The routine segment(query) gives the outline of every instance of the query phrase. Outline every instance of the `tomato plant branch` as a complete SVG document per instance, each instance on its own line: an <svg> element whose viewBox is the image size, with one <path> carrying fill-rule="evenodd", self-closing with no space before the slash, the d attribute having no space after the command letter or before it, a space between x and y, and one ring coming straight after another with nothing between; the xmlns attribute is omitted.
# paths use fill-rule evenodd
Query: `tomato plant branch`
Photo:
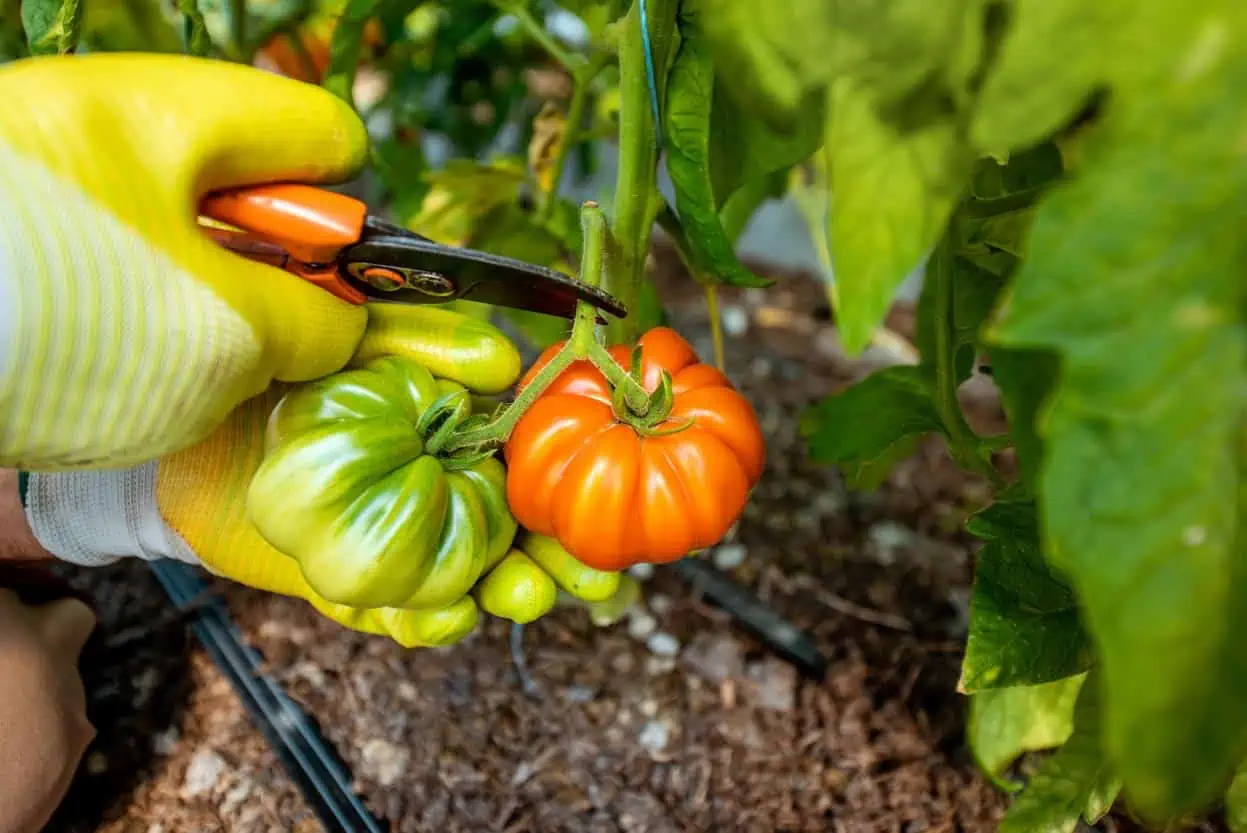
<svg viewBox="0 0 1247 833"><path fill-rule="evenodd" d="M651 400L640 382L627 373L597 339L597 310L589 303L582 301L578 304L571 335L565 344L534 376L519 392L510 405L485 425L456 433L440 445L447 454L455 452L476 452L505 443L521 417L564 371L576 361L589 360L621 392L629 409L639 416L645 416ZM591 201L584 204L581 214L584 243L582 253L581 280L592 286L600 285L603 272L607 233L605 217L597 203Z"/></svg>
<svg viewBox="0 0 1247 833"><path fill-rule="evenodd" d="M965 420L957 394L958 383L955 372L954 349L951 330L953 289L949 235L945 234L931 257L926 279L934 281L934 299L935 343L934 372L935 378L934 405L943 425L950 453L958 464L985 477L995 486L1004 485L1000 474L980 452L981 440Z"/></svg>
<svg viewBox="0 0 1247 833"><path fill-rule="evenodd" d="M567 71L574 74L584 61L584 57L567 50L548 32L542 24L533 17L526 4L509 0L494 0L494 5L502 11L515 17L517 21L527 34Z"/></svg>
<svg viewBox="0 0 1247 833"><path fill-rule="evenodd" d="M985 199L971 199L966 201L961 211L963 217L969 219L985 219L1025 210L1033 206L1046 192L1047 188L1034 188L1000 197Z"/></svg>
<svg viewBox="0 0 1247 833"><path fill-rule="evenodd" d="M613 216L614 244L609 247L609 261L604 288L633 311L636 307L654 220L663 200L656 187L656 170L659 154L657 126L653 122L644 51L644 34L640 25L639 0L635 0L623 18L619 38L620 97L620 127L619 156ZM663 89L676 31L677 0L646 0L649 35L659 90ZM608 343L630 343L635 337L636 319L631 313L628 318L612 322L608 327Z"/></svg>

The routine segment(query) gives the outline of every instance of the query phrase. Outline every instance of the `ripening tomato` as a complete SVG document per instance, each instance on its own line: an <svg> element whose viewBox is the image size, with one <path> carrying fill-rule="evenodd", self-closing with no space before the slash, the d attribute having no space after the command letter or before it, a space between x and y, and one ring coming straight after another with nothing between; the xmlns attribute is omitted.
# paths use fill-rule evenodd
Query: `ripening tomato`
<svg viewBox="0 0 1247 833"><path fill-rule="evenodd" d="M661 326L640 338L642 385L651 393L659 388L663 370L671 376L673 397L670 410L654 425L614 410L611 385L589 361L580 361L565 370L519 421L503 451L508 464L507 497L514 516L525 529L557 539L572 556L598 570L621 570L638 563L666 563L718 542L737 519L764 467L765 443L753 408L717 368L701 363L691 346L673 330ZM521 390L562 346L550 347L520 381ZM631 367L631 347L622 344L609 351L625 368Z"/></svg>

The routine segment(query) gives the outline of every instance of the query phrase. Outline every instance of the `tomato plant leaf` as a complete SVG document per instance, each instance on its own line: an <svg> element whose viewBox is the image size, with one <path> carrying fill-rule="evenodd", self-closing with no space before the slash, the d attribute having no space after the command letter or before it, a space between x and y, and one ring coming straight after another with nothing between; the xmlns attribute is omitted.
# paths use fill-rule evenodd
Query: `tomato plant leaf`
<svg viewBox="0 0 1247 833"><path fill-rule="evenodd" d="M1086 675L1080 674L1042 684L989 689L971 695L967 726L967 740L980 768L1003 788L1013 790L1021 786L1002 777L1008 767L1022 754L1057 747L1066 742L1072 732L1075 703Z"/></svg>
<svg viewBox="0 0 1247 833"><path fill-rule="evenodd" d="M675 191L677 208L697 270L703 275L736 286L768 286L770 282L755 275L740 262L720 220L711 177L711 110L714 99L714 68L703 38L693 29L686 29L668 76L664 134L668 151L667 166Z"/></svg>
<svg viewBox="0 0 1247 833"><path fill-rule="evenodd" d="M884 119L868 92L847 77L836 82L830 104L830 117L824 149L830 184L827 233L838 302L837 319L845 350L854 355L866 347L903 281L920 265L942 233L970 170L952 117L936 116L928 122L905 128Z"/></svg>
<svg viewBox="0 0 1247 833"><path fill-rule="evenodd" d="M724 92L725 83L717 70L710 115L709 166L715 205L723 209L740 187L750 183L768 183L771 177L810 157L822 144L826 118L826 97L821 90L807 97L791 129L782 131L776 130L741 108L732 97Z"/></svg>
<svg viewBox="0 0 1247 833"><path fill-rule="evenodd" d="M1150 32L1148 83L1135 90L1123 86L1108 115L1085 144L1077 176L1044 199L1031 230L1028 257L1018 271L991 339L1007 346L1051 350L1061 362L1058 381L1039 426L1044 443L1042 524L1048 558L1075 585L1103 665L1106 747L1136 811L1159 821L1204 806L1222 792L1247 743L1247 656L1240 647L1247 616L1243 519L1247 514L1247 448L1243 396L1247 351L1242 270L1247 251L1241 231L1247 221L1247 161L1240 138L1247 133L1241 90L1247 88L1247 51L1242 47L1245 11L1233 3L1193 7L1175 1L1146 8L1136 34Z"/></svg>
<svg viewBox="0 0 1247 833"><path fill-rule="evenodd" d="M1104 66L1115 57L1113 48L1106 46L1115 27L1133 10L1130 0L1099 0L1090 4L1076 0L1016 0L1010 5L1010 25L991 70L986 76L969 130L976 149L989 153L999 153L1026 147L1064 125L1086 101L1104 78Z"/></svg>
<svg viewBox="0 0 1247 833"><path fill-rule="evenodd" d="M30 55L64 54L73 52L77 46L82 26L84 7L82 0L21 0L20 15ZM202 15L198 18L202 25Z"/></svg>
<svg viewBox="0 0 1247 833"><path fill-rule="evenodd" d="M895 463L912 453L918 440L927 433L942 431L942 422L931 401L932 392L928 376L916 366L895 366L876 371L844 391L824 399L807 410L801 421L801 433L808 440L812 458L818 462L840 465L853 488L872 488L878 485Z"/></svg>
<svg viewBox="0 0 1247 833"><path fill-rule="evenodd" d="M1092 659L1091 647L1079 621L1076 596L1064 580L1050 569L1041 554L1034 503L1027 501L1002 498L970 519L967 530L986 543L979 552L971 600L970 630L958 688L966 692L1051 682L1089 669Z"/></svg>
<svg viewBox="0 0 1247 833"><path fill-rule="evenodd" d="M697 3L709 43L720 66L730 73L726 87L747 111L756 113L775 129L789 129L803 113L804 103L812 92L824 90L835 79L850 75L869 87L876 99L895 103L931 80L952 99L962 98L981 60L984 43L984 0L953 0L936 4L923 0L894 0L866 3L837 0L790 0L779 5L761 0L701 0Z"/></svg>
<svg viewBox="0 0 1247 833"><path fill-rule="evenodd" d="M778 130L790 130L799 116L801 103L812 92L825 87L833 67L837 34L832 24L836 0L794 0L781 4L768 3L763 0L700 0L695 6L709 46L717 62L728 74L728 90L748 112L757 114Z"/></svg>
<svg viewBox="0 0 1247 833"><path fill-rule="evenodd" d="M1101 707L1096 675L1090 675L1081 685L1074 710L1073 731L1060 749L1044 762L1009 809L999 828L1000 833L1073 833L1080 818L1094 824L1110 809L1120 790L1120 780L1114 775L1101 746Z"/></svg>
<svg viewBox="0 0 1247 833"><path fill-rule="evenodd" d="M1225 794L1225 819L1227 825L1233 833L1247 833L1247 767L1240 767Z"/></svg>

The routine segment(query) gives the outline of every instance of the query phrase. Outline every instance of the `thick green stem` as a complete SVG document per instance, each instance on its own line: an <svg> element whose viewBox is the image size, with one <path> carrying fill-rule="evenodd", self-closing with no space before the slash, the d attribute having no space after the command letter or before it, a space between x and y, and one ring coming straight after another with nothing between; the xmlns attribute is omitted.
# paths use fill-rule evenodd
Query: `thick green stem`
<svg viewBox="0 0 1247 833"><path fill-rule="evenodd" d="M230 0L229 4L232 47L236 54L239 61L246 64L250 64L253 58L252 51L249 47L246 39L247 25L247 15L246 0Z"/></svg>
<svg viewBox="0 0 1247 833"><path fill-rule="evenodd" d="M623 21L623 28L619 41L620 89L621 97L619 159L613 217L614 244L609 247L610 260L605 288L632 311L636 307L654 220L662 201L656 186L656 168L659 155L656 126L653 121L645 63L643 32L640 25L640 0L635 0ZM677 0L645 0L653 59L660 95L663 89L676 34ZM607 329L608 343L630 343L635 338L636 318L631 312L628 318L612 322Z"/></svg>
<svg viewBox="0 0 1247 833"><path fill-rule="evenodd" d="M966 421L957 394L958 384L955 369L955 359L951 325L953 293L950 242L947 234L930 257L926 279L933 281L935 348L934 366L935 378L935 407L944 426L950 453L958 464L987 478L995 485L1001 485L1003 481L998 471L980 453L980 439Z"/></svg>
<svg viewBox="0 0 1247 833"><path fill-rule="evenodd" d="M1028 209L1037 203L1048 189L1042 188L1036 188L1006 195L1001 197L986 199L972 199L967 201L962 209L962 216L967 219L985 219Z"/></svg>

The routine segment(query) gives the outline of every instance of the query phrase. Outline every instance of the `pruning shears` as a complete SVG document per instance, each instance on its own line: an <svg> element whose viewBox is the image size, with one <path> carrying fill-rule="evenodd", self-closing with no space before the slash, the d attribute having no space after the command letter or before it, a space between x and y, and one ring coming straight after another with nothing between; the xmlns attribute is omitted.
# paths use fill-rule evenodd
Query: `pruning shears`
<svg viewBox="0 0 1247 833"><path fill-rule="evenodd" d="M282 183L213 192L200 203L201 228L218 243L243 256L287 270L357 306L372 300L417 304L443 304L460 299L574 319L577 302L586 301L596 309L625 318L626 307L612 295L547 267L485 252L438 243L371 214L363 202L343 194L304 184Z"/></svg>

